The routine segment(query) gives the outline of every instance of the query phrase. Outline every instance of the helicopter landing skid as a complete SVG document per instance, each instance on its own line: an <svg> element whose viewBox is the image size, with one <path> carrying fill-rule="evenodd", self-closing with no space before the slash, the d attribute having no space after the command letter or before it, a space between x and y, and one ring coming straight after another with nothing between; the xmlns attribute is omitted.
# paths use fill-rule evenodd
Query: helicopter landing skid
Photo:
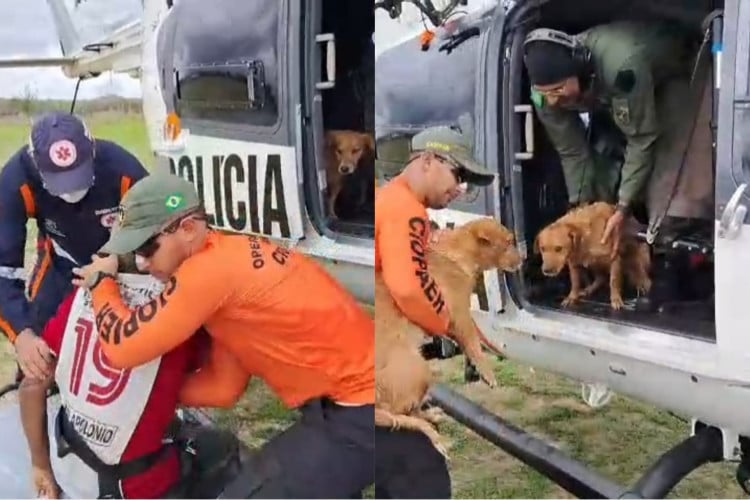
<svg viewBox="0 0 750 500"><path fill-rule="evenodd" d="M623 494L620 498L665 498L682 479L700 467L711 462L718 462L723 460L723 436L721 430L715 427L703 427L690 437L675 446L661 456L657 461L639 480L632 489Z"/></svg>
<svg viewBox="0 0 750 500"><path fill-rule="evenodd" d="M430 391L429 404L440 408L449 416L512 456L536 470L578 498L665 498L677 484L693 471L708 463L726 460L725 441L727 437L719 428L694 424L694 433L662 455L643 475L632 488L626 488L611 481L554 446L518 428L442 384L436 384ZM742 456L747 458L747 462L741 461L736 477L746 492L750 492L750 441L739 438L742 448Z"/></svg>

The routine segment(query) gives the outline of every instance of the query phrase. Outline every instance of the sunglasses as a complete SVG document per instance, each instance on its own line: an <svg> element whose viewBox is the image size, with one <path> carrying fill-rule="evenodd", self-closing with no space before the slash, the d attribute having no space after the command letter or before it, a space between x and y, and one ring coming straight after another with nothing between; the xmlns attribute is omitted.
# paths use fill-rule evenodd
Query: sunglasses
<svg viewBox="0 0 750 500"><path fill-rule="evenodd" d="M447 164L451 168L451 172L455 179L457 184L462 184L467 182L467 178L466 171L463 166L459 164L451 158L446 156L436 154L435 157Z"/></svg>
<svg viewBox="0 0 750 500"><path fill-rule="evenodd" d="M545 89L540 89L537 87L532 87L532 92L535 92L545 97L560 97L564 95L567 84L563 82L563 84L557 86L553 88Z"/></svg>
<svg viewBox="0 0 750 500"><path fill-rule="evenodd" d="M160 247L159 237L163 235L175 233L182 223L184 221L190 218L197 220L207 221L207 217L195 215L200 209L195 209L185 214L171 222L158 232L145 241L145 242L134 251L135 255L144 258L150 258L157 252Z"/></svg>

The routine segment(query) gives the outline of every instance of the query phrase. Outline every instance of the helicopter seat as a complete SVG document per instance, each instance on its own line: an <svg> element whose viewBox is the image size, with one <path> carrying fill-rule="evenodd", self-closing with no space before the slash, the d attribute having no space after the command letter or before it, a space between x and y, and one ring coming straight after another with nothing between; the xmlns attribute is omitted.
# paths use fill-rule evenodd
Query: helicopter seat
<svg viewBox="0 0 750 500"><path fill-rule="evenodd" d="M651 243L653 256L652 273L655 285L651 298L661 314L706 318L712 317L714 308L712 287L713 279L703 273L712 268L714 245L713 239L714 231L714 157L713 136L711 127L714 96L710 68L706 67L696 78L701 85L700 100L691 111L695 119L682 130L669 154L661 161L683 162L677 178L672 180L673 185L672 194L666 205L656 204L664 217L653 241L648 241L646 225L641 226L637 233L642 240ZM663 187L656 187L663 192L669 191ZM686 275L693 278L686 281Z"/></svg>
<svg viewBox="0 0 750 500"><path fill-rule="evenodd" d="M680 125L669 131L664 131L671 147L663 153L656 156L655 162L672 166L672 170L651 181L646 195L650 218L663 217L662 222L658 229L654 243L661 250L666 252L677 251L693 254L713 255L714 191L714 143L712 127L714 102L714 91L710 59L704 48L696 54L699 58L692 82L673 86L664 100L672 100L668 109L682 109L681 116L677 118Z"/></svg>

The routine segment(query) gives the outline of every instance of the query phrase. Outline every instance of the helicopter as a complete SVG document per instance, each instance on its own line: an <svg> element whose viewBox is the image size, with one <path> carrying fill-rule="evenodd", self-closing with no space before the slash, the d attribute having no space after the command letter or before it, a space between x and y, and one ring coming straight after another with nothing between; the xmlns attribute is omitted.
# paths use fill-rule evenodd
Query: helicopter
<svg viewBox="0 0 750 500"><path fill-rule="evenodd" d="M76 10L87 7L91 0L79 0L67 7L64 2L47 0L60 41L62 57L0 59L0 68L60 66L66 76L84 81L108 70L140 78L144 116L156 168L168 169L194 183L205 204L212 225L222 231L261 234L316 258L363 303L373 303L374 215L371 202L372 166L365 165L345 181L353 195L343 197L339 216L333 217L326 208L325 129L372 131L372 64L373 9L370 3L352 2L342 9L330 0L305 5L294 1L249 3L240 13L232 0L215 7L209 16L201 11L203 6L188 0L131 0L142 5L141 17L122 24L97 40L82 40L74 22ZM249 37L240 19L254 19L257 27L269 30Z"/></svg>
<svg viewBox="0 0 750 500"><path fill-rule="evenodd" d="M156 169L166 169L193 182L203 202L211 225L220 231L263 236L315 258L363 304L374 304L374 263L373 158L346 179L333 216L327 206L326 133L328 129L372 133L374 11L370 2L348 1L261 0L250 2L218 0L208 9L198 0L127 0L129 12L139 4L139 16L122 20L111 32L84 35L79 25L84 9L103 8L92 0L47 1L57 32L62 53L61 57L0 59L0 68L57 66L80 84L108 70L140 79L144 117ZM24 459L29 454L18 419L18 405L0 407L0 419L8 431L3 436L7 453L0 455L0 497L28 497L31 483ZM252 472L242 471L217 492L236 499L250 486ZM209 427L216 424L198 410L181 411L181 420ZM18 387L17 383L0 389L0 396L10 396Z"/></svg>
<svg viewBox="0 0 750 500"><path fill-rule="evenodd" d="M592 476L553 451L500 419L442 387L432 392L435 402L457 420L562 484L576 477L578 495L614 498L624 495L662 498L688 472L711 460L737 462L737 480L748 493L750 373L747 368L749 340L743 328L743 291L748 273L747 177L748 146L748 48L750 1L571 2L564 0L469 1L392 1L380 2L376 20L376 173L381 183L398 174L409 155L409 138L427 126L442 125L458 128L474 137L474 156L499 176L493 185L462 195L445 209L429 212L434 228L449 228L479 217L494 217L512 230L526 262L517 273L485 272L472 297L472 312L488 351L582 382L582 398L594 408L607 404L614 393L623 394L685 417L689 438L663 456L632 490L619 489L596 475ZM567 194L559 159L533 111L522 49L526 34L539 26L573 33L620 19L671 21L695 33L696 61L690 83L694 122L687 125L681 167L700 174L708 215L687 225L677 235L650 235L643 222L636 235L652 249L654 290L645 297L632 292L623 311L611 311L607 297L590 297L574 307L560 306L568 289L566 276L554 280L540 274L540 258L530 250L538 232L567 211ZM592 137L605 132L603 121L587 113L580 116ZM430 352L438 359L456 354L450 342L438 338ZM466 377L477 379L469 368Z"/></svg>
<svg viewBox="0 0 750 500"><path fill-rule="evenodd" d="M399 172L408 153L408 137L427 126L443 124L469 130L474 137L476 158L500 175L488 188L472 189L444 210L429 212L435 228L453 227L478 217L494 217L513 230L527 263L517 274L486 272L472 296L472 312L488 350L583 382L582 397L592 406L605 405L615 391L688 417L690 438L663 456L635 487L628 489L613 484L577 462L444 387L434 389L431 400L454 418L580 496L664 496L685 474L708 461L737 461L740 485L750 489L749 426L750 380L742 324L741 286L745 272L746 186L743 181L747 146L740 132L746 127L747 63L737 56L747 52L748 0L691 2L675 0L637 3L621 1L572 3L568 0L383 0L364 6L375 19L367 30L322 2L266 0L247 4L221 0L209 15L196 0L144 0L142 20L81 48L68 13L50 3L64 50L61 60L0 62L4 65L61 65L68 76L83 79L113 68L139 77L142 85L143 110L157 167L168 169L194 182L219 230L266 235L316 257L363 303L373 303L373 214L356 214L347 220L336 220L325 212L324 135L326 115L355 106L331 105L348 96L370 96L375 117L348 117L376 134L375 178L381 183ZM562 213L559 168L534 169L535 162L550 164L550 148L530 106L520 48L525 32L542 25L573 31L635 14L643 18L671 18L693 26L703 36L701 22L717 8L723 9L707 30L711 48L709 107L711 141L708 155L716 178L715 214L709 228L670 242L661 250L663 275L691 276L690 295L654 304L635 296L618 315L595 297L568 311L556 306L560 285L541 281L537 262L528 251L536 231ZM344 49L362 45L362 59L371 54L373 93L363 92L369 76L340 65ZM458 353L450 341L436 340L435 358ZM355 26L344 37L331 26L339 16ZM248 18L254 19L252 43L236 43L246 32Z"/></svg>

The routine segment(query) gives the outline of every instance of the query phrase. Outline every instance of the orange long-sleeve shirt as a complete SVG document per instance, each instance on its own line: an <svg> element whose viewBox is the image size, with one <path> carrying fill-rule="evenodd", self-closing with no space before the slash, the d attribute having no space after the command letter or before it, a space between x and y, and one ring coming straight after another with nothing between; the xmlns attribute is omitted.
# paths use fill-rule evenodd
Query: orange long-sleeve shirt
<svg viewBox="0 0 750 500"><path fill-rule="evenodd" d="M102 348L113 366L124 368L146 363L183 342L202 326L220 346L230 352L244 369L243 373L235 369L235 384L246 383L250 373L263 379L289 407L296 407L313 398L328 397L338 402L352 404L374 403L374 322L347 291L310 258L258 238L211 232L204 248L185 261L155 300L132 310L123 302L116 281L107 278L92 291L93 303Z"/></svg>
<svg viewBox="0 0 750 500"><path fill-rule="evenodd" d="M179 399L180 404L191 407L216 407L231 408L244 393L250 380L251 376L236 356L223 346L213 342L209 348L207 359L199 370L188 375L180 390Z"/></svg>
<svg viewBox="0 0 750 500"><path fill-rule="evenodd" d="M449 312L440 289L428 270L425 255L429 240L430 224L425 207L410 189L405 179L401 175L375 191L375 272L380 273L395 302L404 315L432 335L446 335L449 324Z"/></svg>

